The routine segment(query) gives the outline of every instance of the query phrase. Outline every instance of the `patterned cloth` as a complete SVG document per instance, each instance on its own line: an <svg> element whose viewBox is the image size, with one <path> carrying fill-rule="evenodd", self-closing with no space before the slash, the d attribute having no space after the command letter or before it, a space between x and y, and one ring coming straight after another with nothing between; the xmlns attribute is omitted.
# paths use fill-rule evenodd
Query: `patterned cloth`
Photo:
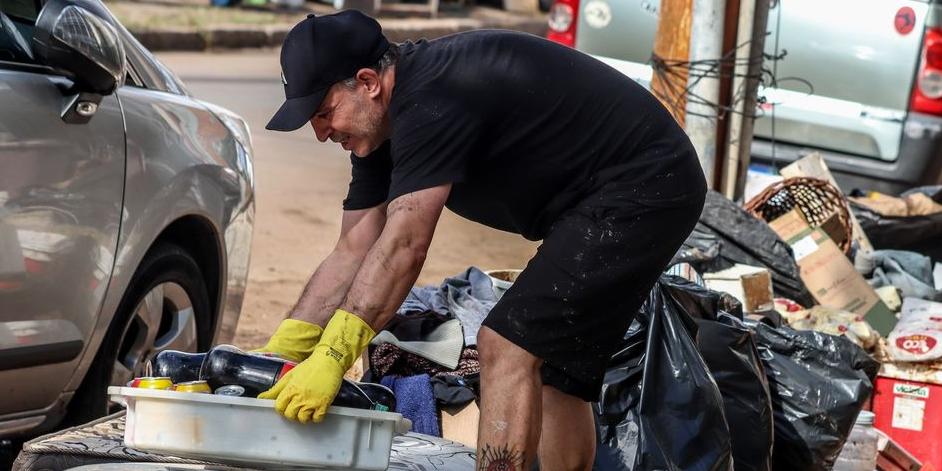
<svg viewBox="0 0 942 471"><path fill-rule="evenodd" d="M67 469L83 465L116 462L155 462L181 464L208 464L208 462L150 453L125 446L123 442L125 421L125 412L121 411L86 424L39 437L24 444L23 449L13 464L12 471L54 470Z"/></svg>
<svg viewBox="0 0 942 471"><path fill-rule="evenodd" d="M462 351L457 369L450 370L427 359L402 350L392 344L383 344L375 347L370 356L370 366L378 378L389 375L394 375L407 377L422 374L427 374L432 377L443 375L450 375L463 377L472 375L480 372L480 366L477 347L465 347Z"/></svg>
<svg viewBox="0 0 942 471"><path fill-rule="evenodd" d="M123 471L132 471L136 469L132 462L144 462L183 465L175 468L197 469L219 471L285 470L294 469L300 470L309 468L286 467L242 468L145 452L124 446L123 441L125 419L123 411L87 424L39 437L24 444L22 452L12 466L12 471L38 471L65 470L85 465L114 463ZM388 470L415 471L474 471L474 450L452 441L415 433L408 433L394 438ZM150 471L157 471L159 468L145 468Z"/></svg>

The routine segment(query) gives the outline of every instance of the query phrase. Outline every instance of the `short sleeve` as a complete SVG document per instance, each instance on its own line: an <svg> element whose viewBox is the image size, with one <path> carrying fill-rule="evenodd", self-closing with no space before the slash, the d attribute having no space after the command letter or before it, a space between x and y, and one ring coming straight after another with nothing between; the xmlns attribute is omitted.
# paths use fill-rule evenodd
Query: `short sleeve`
<svg viewBox="0 0 942 471"><path fill-rule="evenodd" d="M445 184L461 182L467 177L470 160L480 136L478 115L455 99L443 99L433 95L412 98L400 106L394 120L391 149L393 163L388 200L392 200L405 194Z"/></svg>
<svg viewBox="0 0 942 471"><path fill-rule="evenodd" d="M352 175L347 196L343 202L343 210L356 210L374 207L386 201L388 196L392 163L390 153L390 144L388 140L368 156L358 157L351 153Z"/></svg>

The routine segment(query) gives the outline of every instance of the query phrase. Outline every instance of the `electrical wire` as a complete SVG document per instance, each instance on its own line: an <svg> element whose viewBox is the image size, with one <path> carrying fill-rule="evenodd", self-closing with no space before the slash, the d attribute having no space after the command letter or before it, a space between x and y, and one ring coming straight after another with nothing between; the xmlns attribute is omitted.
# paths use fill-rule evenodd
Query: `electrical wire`
<svg viewBox="0 0 942 471"><path fill-rule="evenodd" d="M703 79L723 79L733 77L745 78L744 83L751 79L755 80L766 89L779 89L784 82L793 81L801 83L808 88L808 95L814 95L814 88L812 82L800 77L778 77L778 62L785 59L789 51L780 48L781 12L781 0L770 0L770 9L776 8L776 26L774 32L773 54L766 54L763 50L753 54L746 58L736 59L736 53L742 48L751 48L752 40L744 41L718 59L707 59L692 61L672 60L664 58L652 53L649 62L656 77L660 79L665 86L663 91L652 89L656 96L673 109L679 108L682 100L686 98L687 103L697 104L712 109L715 113L706 114L687 111L688 115L718 119L723 119L729 114L737 114L752 119L764 116L761 110L763 105L771 104L771 135L773 168L777 168L776 150L776 103L771 103L766 96L757 96L755 110L738 111L738 106L746 99L744 86L735 91L728 105L721 105L692 92L696 85ZM746 66L746 70L751 70L758 64L758 72L753 74L732 72L739 66ZM766 31L766 37L773 33ZM767 67L767 63L771 63L771 68Z"/></svg>

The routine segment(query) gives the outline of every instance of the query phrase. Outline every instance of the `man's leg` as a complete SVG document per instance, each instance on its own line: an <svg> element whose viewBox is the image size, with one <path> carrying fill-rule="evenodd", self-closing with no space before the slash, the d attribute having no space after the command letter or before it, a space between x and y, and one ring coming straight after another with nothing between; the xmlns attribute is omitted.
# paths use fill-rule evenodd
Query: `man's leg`
<svg viewBox="0 0 942 471"><path fill-rule="evenodd" d="M539 447L539 458L541 471L574 471L591 470L594 462L596 439L596 433L592 410L590 404L579 398L562 392L551 386L542 386L542 432Z"/></svg>
<svg viewBox="0 0 942 471"><path fill-rule="evenodd" d="M477 471L499 470L504 471L529 470L536 455L540 437L541 415L541 387L540 368L542 361L487 327L482 327L478 334L478 345L481 367L481 409L478 434Z"/></svg>

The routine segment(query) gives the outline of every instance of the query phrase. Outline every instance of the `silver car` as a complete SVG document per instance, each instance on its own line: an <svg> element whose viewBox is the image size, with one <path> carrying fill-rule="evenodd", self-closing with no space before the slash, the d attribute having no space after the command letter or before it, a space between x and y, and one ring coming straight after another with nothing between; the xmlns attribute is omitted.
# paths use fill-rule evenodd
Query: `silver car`
<svg viewBox="0 0 942 471"><path fill-rule="evenodd" d="M942 179L942 34L942 6L933 0L775 0L769 14L765 51L770 56L785 56L777 61L766 60L765 66L774 71L778 80L759 92L766 100L754 125L753 162L780 167L810 152L821 152L845 191L855 187L893 192L920 184L936 183ZM660 0L556 0L551 8L549 37L600 58L645 85L651 80L652 70L648 65L658 20Z"/></svg>
<svg viewBox="0 0 942 471"><path fill-rule="evenodd" d="M233 113L191 97L178 79L148 52L112 16L98 0L0 0L0 437L37 433L67 422L78 423L107 412L105 388L141 374L147 358L161 348L195 351L232 339L240 311L246 282L254 214L254 188L250 134L245 122Z"/></svg>

